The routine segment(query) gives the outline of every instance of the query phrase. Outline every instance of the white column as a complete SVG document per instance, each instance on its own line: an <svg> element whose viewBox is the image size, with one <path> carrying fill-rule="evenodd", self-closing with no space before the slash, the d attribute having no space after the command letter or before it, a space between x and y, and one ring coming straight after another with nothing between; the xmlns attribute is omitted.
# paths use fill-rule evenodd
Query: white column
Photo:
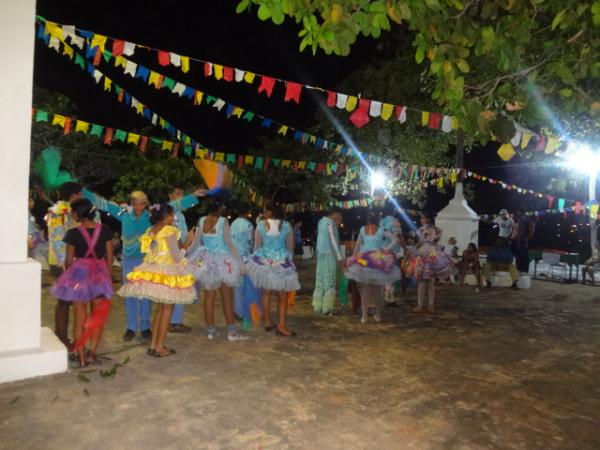
<svg viewBox="0 0 600 450"><path fill-rule="evenodd" d="M0 58L2 65L0 84L0 166L2 173L0 180L0 203L5 213L0 225L0 382L3 382L64 371L68 368L66 349L49 329L41 327L41 268L39 263L27 258L28 201L31 119L35 25L35 0L2 1L0 20Z"/></svg>
<svg viewBox="0 0 600 450"><path fill-rule="evenodd" d="M478 244L479 217L469 206L463 194L463 186L460 182L456 184L454 197L449 203L436 217L435 223L437 227L441 228L443 232L441 245L446 245L449 238L453 236L457 239L457 245L461 253L467 246L471 242Z"/></svg>

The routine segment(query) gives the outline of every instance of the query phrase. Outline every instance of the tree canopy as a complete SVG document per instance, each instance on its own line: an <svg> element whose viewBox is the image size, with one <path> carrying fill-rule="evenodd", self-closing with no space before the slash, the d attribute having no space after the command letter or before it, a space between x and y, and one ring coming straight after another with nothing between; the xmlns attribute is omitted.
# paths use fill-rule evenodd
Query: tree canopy
<svg viewBox="0 0 600 450"><path fill-rule="evenodd" d="M598 116L600 112L600 0L526 0L323 0L307 2L303 0L243 0L238 3L237 12L254 9L260 20L271 20L276 24L282 24L287 16L299 25L300 51L310 47L314 53L320 48L328 54L347 55L359 35L379 38L384 30L398 33L400 29L410 30L415 62L424 66L434 81L430 96L447 113L456 116L465 132L486 141L492 133L504 140L515 129L511 127L512 120L532 126L539 125L550 128L556 133L564 133L561 120L587 121L592 117L591 135L599 130ZM392 29L393 22L401 26Z"/></svg>

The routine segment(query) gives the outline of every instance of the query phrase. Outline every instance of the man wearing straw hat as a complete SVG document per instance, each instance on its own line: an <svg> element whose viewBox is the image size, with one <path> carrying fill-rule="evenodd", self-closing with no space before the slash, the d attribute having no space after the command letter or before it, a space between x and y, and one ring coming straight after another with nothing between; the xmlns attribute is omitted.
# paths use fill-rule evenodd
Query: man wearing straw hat
<svg viewBox="0 0 600 450"><path fill-rule="evenodd" d="M121 205L107 200L84 188L83 193L84 197L91 201L97 208L106 212L121 222L123 251L122 265L123 283L127 280L127 275L135 267L141 264L143 260L139 239L150 226L150 216L148 210L149 203L147 195L141 191L131 192L129 204ZM127 325L127 329L123 337L124 342L131 341L139 330L142 338L147 339L151 338L151 325L150 318L151 302L147 299L125 298L125 306ZM207 192L203 189L198 189L193 193L168 203L178 212L190 208L198 204L198 197L203 197Z"/></svg>

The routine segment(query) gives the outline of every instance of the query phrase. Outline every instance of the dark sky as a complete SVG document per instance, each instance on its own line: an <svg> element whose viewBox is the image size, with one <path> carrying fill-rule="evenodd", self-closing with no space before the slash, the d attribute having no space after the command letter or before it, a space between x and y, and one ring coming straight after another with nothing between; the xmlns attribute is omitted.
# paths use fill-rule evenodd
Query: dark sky
<svg viewBox="0 0 600 450"><path fill-rule="evenodd" d="M352 71L373 61L378 56L378 43L375 39L359 38L348 57L327 56L322 52L299 52L298 28L291 20L278 27L270 22L260 22L254 14L235 14L236 0L157 2L134 0L97 2L37 0L37 13L50 20L141 44L277 77L333 89ZM141 82L103 64L102 71L149 107L206 146L227 152L244 153L249 147L257 144L257 135L273 136L273 132L265 132L255 123L227 119L222 113L206 107L194 107L188 99L179 99L164 90L147 89ZM62 92L72 99L79 109L78 116L83 119L124 129L136 129L149 126L147 121L116 101L114 94L107 95L86 73L36 40L35 83L49 90ZM203 77L201 65L192 61L190 72L184 75L178 68L157 66L155 53L137 50L133 59L198 89L300 129L306 129L311 125L317 105L304 91L301 106L283 103L284 88L278 84L270 100L256 92L257 85L227 83ZM476 150L465 158L465 168L475 168L480 173L544 192L548 181L531 167L515 165L525 162L517 157L506 165L495 155L497 145L493 144ZM531 210L544 207L545 202L476 182L477 191L473 207L479 213L493 213L504 207L514 210L523 203ZM447 203L450 195L440 195L431 190L428 208L437 211ZM558 217L550 220L552 232L545 233L553 238Z"/></svg>

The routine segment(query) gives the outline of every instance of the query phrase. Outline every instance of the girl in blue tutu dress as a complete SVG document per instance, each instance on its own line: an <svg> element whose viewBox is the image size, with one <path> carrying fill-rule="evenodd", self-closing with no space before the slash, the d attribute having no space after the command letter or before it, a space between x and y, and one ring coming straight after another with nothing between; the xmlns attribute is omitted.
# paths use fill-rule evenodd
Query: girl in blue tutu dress
<svg viewBox="0 0 600 450"><path fill-rule="evenodd" d="M97 323L90 335L89 351L85 352L84 347L85 342L81 342L89 315L87 305L91 304L92 311L100 307L102 300L110 300L114 294L110 270L113 260L112 230L105 225L95 223L96 211L93 205L87 199L78 199L71 204L71 208L75 222L81 223L79 227L68 230L63 240L67 246L66 263L66 271L59 276L51 290L52 295L64 301L73 303L75 308L74 336L79 356L80 367L84 367L90 363L99 363L96 353L101 337L103 329L103 323Z"/></svg>
<svg viewBox="0 0 600 450"><path fill-rule="evenodd" d="M207 326L207 337L211 341L220 335L214 323L214 305L217 291L220 291L223 303L223 310L227 326L227 335L229 341L241 341L249 339L237 331L233 303L234 289L241 285L241 277L245 272L244 266L231 239L230 229L228 220L223 217L225 206L219 202L214 202L208 206L208 215L200 219L197 225L195 238L190 248L188 260L189 260L197 280L205 293L204 304L205 319Z"/></svg>
<svg viewBox="0 0 600 450"><path fill-rule="evenodd" d="M288 304L288 293L294 292L300 289L297 272L293 260L294 237L292 228L289 222L283 220L283 212L280 207L273 205L266 205L262 218L258 221L255 236L255 250L246 265L247 271L255 287L262 290L263 314L266 331L276 330L276 335L287 337L296 335L293 331L287 330L286 323ZM278 322L273 326L270 315L270 299L272 293L278 297Z"/></svg>
<svg viewBox="0 0 600 450"><path fill-rule="evenodd" d="M452 267L450 258L437 245L442 235L442 231L433 225L431 215L425 213L421 215L421 222L422 226L417 230L417 235L419 239L415 251L411 257L413 274L417 282L418 290L418 304L415 311L419 313L426 312L433 313L434 309L435 295L434 282L436 278L444 279L452 274ZM427 290L429 301L428 309L424 309L426 289Z"/></svg>
<svg viewBox="0 0 600 450"><path fill-rule="evenodd" d="M401 279L402 275L395 254L389 250L399 242L395 234L384 231L383 227L379 227L379 216L373 212L369 212L367 218L367 224L361 228L353 255L346 262L346 277L357 282L361 297L362 315L361 322L365 324L368 320L368 307L370 299L374 301L376 310L373 318L376 323L381 321L383 293L383 286L389 283L393 283Z"/></svg>

